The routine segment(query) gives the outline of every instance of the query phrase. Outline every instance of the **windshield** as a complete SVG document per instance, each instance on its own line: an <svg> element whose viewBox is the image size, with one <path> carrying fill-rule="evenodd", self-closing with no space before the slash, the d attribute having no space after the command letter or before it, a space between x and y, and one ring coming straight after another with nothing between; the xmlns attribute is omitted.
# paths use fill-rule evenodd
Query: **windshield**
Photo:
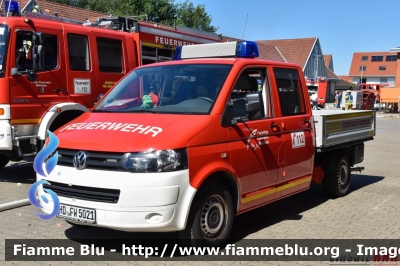
<svg viewBox="0 0 400 266"><path fill-rule="evenodd" d="M4 24L0 24L0 77L4 77L4 72L6 59L6 55L8 40L8 26Z"/></svg>
<svg viewBox="0 0 400 266"><path fill-rule="evenodd" d="M208 114L232 66L230 65L186 64L184 65L172 65L148 67L135 70L122 79L120 83L116 85L110 93L104 97L94 110L94 112L138 112L161 113L188 114Z"/></svg>

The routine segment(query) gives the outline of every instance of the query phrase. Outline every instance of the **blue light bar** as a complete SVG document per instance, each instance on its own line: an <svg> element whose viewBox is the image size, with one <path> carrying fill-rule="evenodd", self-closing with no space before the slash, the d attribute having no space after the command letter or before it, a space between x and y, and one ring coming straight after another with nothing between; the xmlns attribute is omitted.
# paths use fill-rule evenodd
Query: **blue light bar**
<svg viewBox="0 0 400 266"><path fill-rule="evenodd" d="M174 60L181 60L181 58L182 46L177 46L174 54Z"/></svg>
<svg viewBox="0 0 400 266"><path fill-rule="evenodd" d="M201 58L225 57L236 58L254 58L259 56L258 47L255 42L247 41L242 41L240 42L233 42L215 43L194 45L180 46L176 48L174 56L174 60L188 59Z"/></svg>
<svg viewBox="0 0 400 266"><path fill-rule="evenodd" d="M254 58L259 56L259 53L257 44L255 42L247 41L245 42L237 42L236 52L236 56L238 57L249 58Z"/></svg>

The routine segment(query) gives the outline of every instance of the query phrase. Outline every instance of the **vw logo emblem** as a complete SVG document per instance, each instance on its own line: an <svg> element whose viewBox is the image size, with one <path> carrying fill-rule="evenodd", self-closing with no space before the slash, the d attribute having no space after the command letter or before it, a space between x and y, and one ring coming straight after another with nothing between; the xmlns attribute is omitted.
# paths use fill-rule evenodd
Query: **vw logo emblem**
<svg viewBox="0 0 400 266"><path fill-rule="evenodd" d="M83 151L79 151L74 155L73 162L74 167L79 170L85 169L87 165L87 156Z"/></svg>

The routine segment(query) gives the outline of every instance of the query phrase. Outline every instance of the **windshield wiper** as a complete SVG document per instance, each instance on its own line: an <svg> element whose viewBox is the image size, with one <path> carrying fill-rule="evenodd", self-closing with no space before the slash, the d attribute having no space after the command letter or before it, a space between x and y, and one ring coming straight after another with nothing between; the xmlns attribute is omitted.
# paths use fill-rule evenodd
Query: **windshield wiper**
<svg viewBox="0 0 400 266"><path fill-rule="evenodd" d="M119 112L128 113L155 113L153 114L159 113L150 109L141 109L139 110L127 110L121 111Z"/></svg>
<svg viewBox="0 0 400 266"><path fill-rule="evenodd" d="M113 110L108 110L100 109L96 109L91 111L92 112L100 112L109 113L115 111Z"/></svg>

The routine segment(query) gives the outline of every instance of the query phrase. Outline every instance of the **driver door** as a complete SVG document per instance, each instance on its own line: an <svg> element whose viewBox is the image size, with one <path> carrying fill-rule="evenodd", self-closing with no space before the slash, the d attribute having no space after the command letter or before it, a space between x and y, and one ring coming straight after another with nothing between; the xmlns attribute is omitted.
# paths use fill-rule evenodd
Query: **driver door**
<svg viewBox="0 0 400 266"><path fill-rule="evenodd" d="M11 54L9 67L18 69L17 75L11 76L10 83L10 97L13 108L11 115L11 122L13 125L30 124L38 124L45 113L54 105L61 102L66 102L69 98L66 92L66 84L65 63L60 55L60 51L64 51L63 42L63 37L61 29L51 29L36 28L36 32L43 32L45 37L45 42L43 46L44 51L43 70L36 70L37 78L35 81L29 81L27 77L27 72L33 70L33 51L32 38L33 32L31 28L27 29L20 27L15 30L13 34L13 38L10 46Z"/></svg>

